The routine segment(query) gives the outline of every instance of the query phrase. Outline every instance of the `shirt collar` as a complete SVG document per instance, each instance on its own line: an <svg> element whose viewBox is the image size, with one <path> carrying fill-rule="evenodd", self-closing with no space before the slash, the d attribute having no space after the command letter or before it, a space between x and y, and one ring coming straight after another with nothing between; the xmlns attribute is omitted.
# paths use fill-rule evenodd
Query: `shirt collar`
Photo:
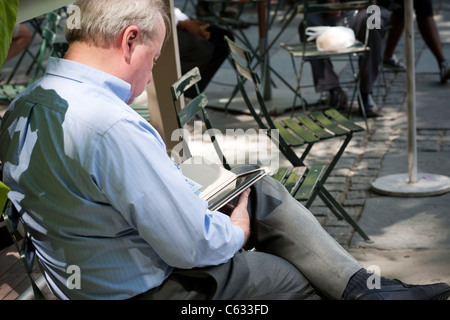
<svg viewBox="0 0 450 320"><path fill-rule="evenodd" d="M90 85L99 86L114 93L119 98L126 103L131 95L131 86L129 83L114 76L98 69L73 61L59 58L49 57L46 73L49 74L62 77L82 83L89 83Z"/></svg>

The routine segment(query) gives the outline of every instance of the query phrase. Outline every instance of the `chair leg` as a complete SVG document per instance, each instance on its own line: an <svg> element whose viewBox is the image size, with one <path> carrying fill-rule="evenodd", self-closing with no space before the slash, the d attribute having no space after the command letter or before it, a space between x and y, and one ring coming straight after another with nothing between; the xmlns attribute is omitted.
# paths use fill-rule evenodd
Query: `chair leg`
<svg viewBox="0 0 450 320"><path fill-rule="evenodd" d="M358 99L359 105L364 106L361 93L360 90L359 84L360 76L360 72L359 68L357 73L355 73L355 69L351 55L349 59L353 75L354 75L354 88L353 92L350 106L352 106L355 98L355 95L358 95ZM365 109L362 107L361 110L365 124L367 133L369 130L368 123ZM351 109L350 107L348 116L350 115Z"/></svg>
<svg viewBox="0 0 450 320"><path fill-rule="evenodd" d="M368 236L362 229L351 217L346 211L333 197L319 181L317 188L319 189L318 194L319 196L335 215L340 221L343 217L361 236L366 242L373 242ZM338 214L336 210L340 212Z"/></svg>
<svg viewBox="0 0 450 320"><path fill-rule="evenodd" d="M366 131L369 132L368 120L367 119L366 111L364 107L364 103L363 101L361 92L358 87L357 89L359 102L359 105L363 107L360 108L363 116L366 128Z"/></svg>
<svg viewBox="0 0 450 320"><path fill-rule="evenodd" d="M349 134L344 141L341 146L337 153L335 154L333 159L330 164L329 164L320 181L324 185L329 176L334 169L335 166L343 154L346 148L353 137L353 134Z"/></svg>

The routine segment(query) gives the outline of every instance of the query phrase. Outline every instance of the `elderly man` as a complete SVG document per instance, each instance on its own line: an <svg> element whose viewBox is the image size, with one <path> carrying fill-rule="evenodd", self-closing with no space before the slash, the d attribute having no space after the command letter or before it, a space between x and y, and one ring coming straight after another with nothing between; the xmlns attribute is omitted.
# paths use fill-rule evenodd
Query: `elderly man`
<svg viewBox="0 0 450 320"><path fill-rule="evenodd" d="M325 297L335 299L368 298L383 299L424 299L447 298L450 290L447 284L409 286L395 280L381 279L381 289L367 289L367 280L371 275L325 232L313 215L290 196L282 185L270 178L261 180L248 190L229 208L230 216L218 211L208 211L206 202L193 193L179 169L167 156L165 146L155 129L128 106L152 79L152 68L160 53L169 24L162 0L80 0L75 2L81 9L81 29L68 30L66 37L71 45L64 59L51 59L45 76L14 101L6 113L1 126L0 148L4 182L11 187L10 198L27 225L50 288L60 298L83 299L299 299ZM67 271L73 264L79 268L80 286L67 286L71 273ZM257 251L245 251L246 245L256 247Z"/></svg>

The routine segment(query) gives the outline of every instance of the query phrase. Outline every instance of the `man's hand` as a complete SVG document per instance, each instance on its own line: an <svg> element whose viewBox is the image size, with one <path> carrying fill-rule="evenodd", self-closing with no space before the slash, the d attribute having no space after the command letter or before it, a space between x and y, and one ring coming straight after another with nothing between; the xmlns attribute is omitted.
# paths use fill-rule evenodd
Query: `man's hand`
<svg viewBox="0 0 450 320"><path fill-rule="evenodd" d="M207 40L209 40L210 36L210 31L209 33L206 29L211 25L208 23L197 20L184 20L178 22L177 27L181 29L181 30L185 30L189 33L194 35L199 36Z"/></svg>
<svg viewBox="0 0 450 320"><path fill-rule="evenodd" d="M250 188L243 192L240 196L236 206L232 206L231 204L228 204L224 207L225 211L224 213L231 212L230 217L232 225L237 225L243 229L245 237L244 244L246 243L250 235L250 222L249 215L247 209L248 199L250 192Z"/></svg>

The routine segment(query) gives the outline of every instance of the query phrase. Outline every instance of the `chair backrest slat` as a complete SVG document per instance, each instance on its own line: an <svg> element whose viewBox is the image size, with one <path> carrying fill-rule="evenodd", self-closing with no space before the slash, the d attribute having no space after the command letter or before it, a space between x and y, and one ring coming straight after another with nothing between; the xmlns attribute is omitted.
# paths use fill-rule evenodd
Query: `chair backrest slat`
<svg viewBox="0 0 450 320"><path fill-rule="evenodd" d="M215 130L213 130L211 121L207 113L206 108L208 101L206 96L204 93L200 93L198 86L198 82L202 79L198 67L196 67L183 75L170 87L172 95L174 108L177 115L177 119L180 130L180 135L182 140L183 152L183 157L191 157L192 155L185 137L183 127L191 120L200 113L217 155L226 169L231 169L221 149L215 136ZM178 110L177 102L184 93L194 86L197 93L197 96L188 102L182 110Z"/></svg>
<svg viewBox="0 0 450 320"><path fill-rule="evenodd" d="M171 90L173 99L178 100L182 94L192 87L193 86L197 85L197 83L201 80L201 76L199 70L195 68L194 68L188 72L181 77L171 86Z"/></svg>

